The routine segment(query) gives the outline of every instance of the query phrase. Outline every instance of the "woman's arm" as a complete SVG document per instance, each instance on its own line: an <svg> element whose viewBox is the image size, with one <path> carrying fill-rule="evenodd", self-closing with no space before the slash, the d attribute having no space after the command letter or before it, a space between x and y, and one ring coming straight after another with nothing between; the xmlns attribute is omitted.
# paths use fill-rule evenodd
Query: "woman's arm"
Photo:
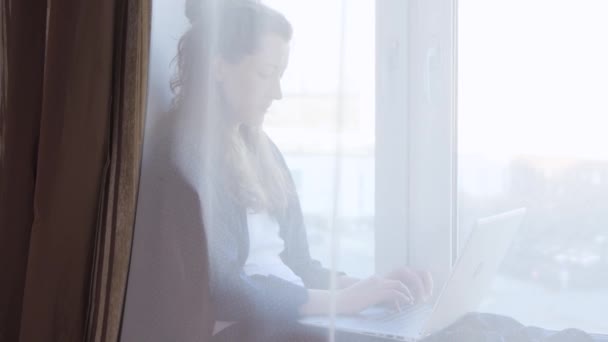
<svg viewBox="0 0 608 342"><path fill-rule="evenodd" d="M331 292L327 290L322 290L308 289L308 301L302 305L299 309L299 313L303 316L325 315L330 314Z"/></svg>
<svg viewBox="0 0 608 342"><path fill-rule="evenodd" d="M282 168L288 178L286 185L290 188L291 197L289 196L287 209L284 214L277 218L281 229L281 237L285 242L285 251L281 254L281 258L286 265L297 275L301 278L308 288L317 289L330 289L330 284L331 270L322 266L320 262L311 258L303 215L296 188L287 165L283 156L277 146L266 136L268 146L276 158L279 167ZM344 275L339 272L338 277Z"/></svg>
<svg viewBox="0 0 608 342"><path fill-rule="evenodd" d="M245 214L239 211L239 208L223 202L207 200L204 206L207 214L200 220L205 222L205 230L208 241L208 248L210 279L210 288L216 320L231 321L240 321L252 319L271 320L293 320L299 316L298 308L308 300L306 288L272 275L247 275L243 270L244 256L247 245L246 235L247 231Z"/></svg>
<svg viewBox="0 0 608 342"><path fill-rule="evenodd" d="M361 279L352 277L344 274L337 277L337 288L339 289L343 289L353 285L358 282L362 280Z"/></svg>

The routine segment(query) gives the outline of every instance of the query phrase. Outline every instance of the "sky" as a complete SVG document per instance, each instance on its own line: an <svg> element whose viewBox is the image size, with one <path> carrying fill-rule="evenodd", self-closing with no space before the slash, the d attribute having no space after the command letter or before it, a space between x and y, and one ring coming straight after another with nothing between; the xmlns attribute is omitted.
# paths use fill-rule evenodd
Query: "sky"
<svg viewBox="0 0 608 342"><path fill-rule="evenodd" d="M458 92L459 148L462 153L504 156L523 154L542 156L608 160L608 136L605 132L608 124L608 0L512 0L508 1L486 0L459 0L458 37Z"/></svg>

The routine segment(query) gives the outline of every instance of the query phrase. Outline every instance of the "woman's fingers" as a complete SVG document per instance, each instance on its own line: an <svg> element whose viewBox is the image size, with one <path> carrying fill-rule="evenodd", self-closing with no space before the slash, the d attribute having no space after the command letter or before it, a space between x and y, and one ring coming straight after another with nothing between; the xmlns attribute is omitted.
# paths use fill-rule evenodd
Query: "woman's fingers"
<svg viewBox="0 0 608 342"><path fill-rule="evenodd" d="M407 304L411 304L412 302L411 298L406 295L402 292L398 290L392 290L393 300L396 300L398 305L399 305L399 303ZM398 307L399 309L401 308L399 307Z"/></svg>
<svg viewBox="0 0 608 342"><path fill-rule="evenodd" d="M378 276L374 276L358 282L345 289L341 290L341 308L343 312L354 313L373 305L384 303L394 304L398 305L405 304L412 304L419 300L428 297L426 290L431 288L432 284L432 280L429 276L418 273L408 269L402 269L392 273L390 278L386 278Z"/></svg>
<svg viewBox="0 0 608 342"><path fill-rule="evenodd" d="M416 301L423 300L426 296L425 286L422 280L417 273L407 268L400 269L400 271L403 282L408 286L412 293Z"/></svg>
<svg viewBox="0 0 608 342"><path fill-rule="evenodd" d="M432 296L433 292L434 284L432 276L430 272L428 271L419 271L417 272L422 281L424 285L426 298Z"/></svg>
<svg viewBox="0 0 608 342"><path fill-rule="evenodd" d="M398 290L388 288L381 291L379 301L377 304L384 302L391 304L395 303L395 304L399 305L398 309L401 304L407 304L411 303L411 298L406 295L402 292Z"/></svg>
<svg viewBox="0 0 608 342"><path fill-rule="evenodd" d="M402 298L402 302L408 304L410 304L414 302L415 298L408 287L402 282L398 280L386 280L384 286L385 287L394 291L396 291L403 295Z"/></svg>

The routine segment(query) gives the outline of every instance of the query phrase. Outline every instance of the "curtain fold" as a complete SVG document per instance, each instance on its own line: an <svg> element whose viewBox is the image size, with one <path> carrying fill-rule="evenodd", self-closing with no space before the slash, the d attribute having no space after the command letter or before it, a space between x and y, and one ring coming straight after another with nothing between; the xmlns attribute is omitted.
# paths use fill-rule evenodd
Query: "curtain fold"
<svg viewBox="0 0 608 342"><path fill-rule="evenodd" d="M116 13L115 38L113 103L111 148L109 168L106 178L105 192L102 197L100 225L96 241L93 279L91 290L91 304L89 313L87 341L117 341L119 337L130 261L142 154L144 123L144 115L146 111L151 17L151 5L149 1L134 0L118 4Z"/></svg>
<svg viewBox="0 0 608 342"><path fill-rule="evenodd" d="M0 112L0 244L0 269L2 275L0 283L0 341L18 341L20 327L26 270L29 248L30 234L34 217L33 199L36 176L37 153L44 65L46 0L14 1L3 1L0 7L2 24L2 68Z"/></svg>
<svg viewBox="0 0 608 342"><path fill-rule="evenodd" d="M4 151L0 158L0 261L7 281L0 281L0 341L118 341L128 270L137 196L146 98L150 5L150 0L97 0L93 1L3 0L1 9L6 40L2 40L3 93L0 116L0 150Z"/></svg>

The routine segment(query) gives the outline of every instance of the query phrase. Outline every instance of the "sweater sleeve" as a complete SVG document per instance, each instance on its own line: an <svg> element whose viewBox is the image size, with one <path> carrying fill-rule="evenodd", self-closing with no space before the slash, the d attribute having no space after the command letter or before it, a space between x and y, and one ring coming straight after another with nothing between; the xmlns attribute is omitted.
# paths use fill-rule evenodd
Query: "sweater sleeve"
<svg viewBox="0 0 608 342"><path fill-rule="evenodd" d="M288 167L281 153L274 143L268 138L271 147L280 165L285 171L288 177L289 185L294 195L289 200L288 207L284 216L280 220L282 237L285 242L285 249L281 256L282 260L302 279L306 287L316 289L330 289L331 270L322 266L320 262L312 258L310 254L307 235L300 203L296 192L296 188ZM345 272L337 272L337 275L345 275Z"/></svg>
<svg viewBox="0 0 608 342"><path fill-rule="evenodd" d="M331 270L322 266L320 262L312 258L310 254L306 230L304 224L302 211L297 197L292 199L286 216L282 221L282 232L286 247L281 256L283 260L303 281L308 288L319 289L330 289ZM336 272L336 275L346 275L342 272Z"/></svg>
<svg viewBox="0 0 608 342"><path fill-rule="evenodd" d="M216 319L224 321L263 320L297 320L299 307L307 301L307 289L272 275L266 276L255 275L249 276L244 273L241 254L246 247L237 236L237 231L241 225L238 221L239 213L221 213L217 210L213 210L215 217L205 219L210 223L209 236L211 294L213 302Z"/></svg>

